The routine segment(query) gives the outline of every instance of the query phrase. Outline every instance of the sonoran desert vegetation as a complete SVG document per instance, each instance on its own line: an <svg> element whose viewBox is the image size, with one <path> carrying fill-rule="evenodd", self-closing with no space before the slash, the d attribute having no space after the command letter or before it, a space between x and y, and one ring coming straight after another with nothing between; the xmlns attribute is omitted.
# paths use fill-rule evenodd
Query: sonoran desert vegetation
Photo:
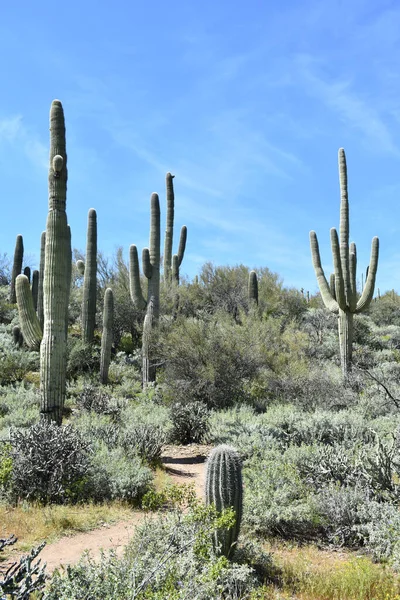
<svg viewBox="0 0 400 600"><path fill-rule="evenodd" d="M400 596L400 300L395 290L373 296L378 260L378 240L374 237L368 274L360 286L356 275L356 246L349 243L349 211L345 154L339 150L340 196L340 235L331 230L334 275L328 280L322 270L316 235L311 231L311 255L321 293L316 295L284 286L279 275L264 267L203 265L193 281L183 276L181 267L189 233L183 225L177 252L173 255L175 198L173 174L166 173L166 229L163 258L161 254L160 215L162 204L157 193L150 197L150 247L143 250L140 271L137 247L119 248L113 257L103 255L96 231L101 212L89 211L85 254L72 248L66 210L67 156L63 106L56 99L50 109L49 210L45 232L38 232L39 268L24 264L23 233L16 234L15 250L1 249L0 265L0 597L24 599L244 600L297 598L304 600L397 600ZM77 564L48 576L39 558L44 543L62 534L96 527L103 522L129 518L134 509L144 515L122 555L104 552L98 559L85 555ZM199 499L190 489L159 485L167 475L160 459L165 446L205 444L210 452L205 468L204 499ZM12 547L25 554L12 563Z"/></svg>

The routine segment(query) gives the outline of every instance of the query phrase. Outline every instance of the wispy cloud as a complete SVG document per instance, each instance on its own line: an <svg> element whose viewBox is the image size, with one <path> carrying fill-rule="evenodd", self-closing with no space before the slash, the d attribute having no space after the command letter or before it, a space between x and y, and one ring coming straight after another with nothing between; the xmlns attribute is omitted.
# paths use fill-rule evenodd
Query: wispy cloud
<svg viewBox="0 0 400 600"><path fill-rule="evenodd" d="M21 115L17 115L12 117L6 118L0 120L0 143L10 144L13 146L19 146L22 150L26 158L34 165L42 169L48 167L48 148L23 124L23 119Z"/></svg>
<svg viewBox="0 0 400 600"><path fill-rule="evenodd" d="M308 55L298 55L296 61L300 75L306 83L306 89L309 94L323 101L325 105L336 113L345 125L362 134L367 140L373 144L376 150L400 157L400 152L382 112L371 94L363 96L360 92L355 92L350 78L346 79L331 79L318 75L313 67L316 65L316 61Z"/></svg>

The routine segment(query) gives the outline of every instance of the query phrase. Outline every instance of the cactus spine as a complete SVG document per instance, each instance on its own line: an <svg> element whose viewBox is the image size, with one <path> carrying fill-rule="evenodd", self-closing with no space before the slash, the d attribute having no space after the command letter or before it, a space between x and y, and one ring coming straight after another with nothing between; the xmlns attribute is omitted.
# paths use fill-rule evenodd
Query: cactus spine
<svg viewBox="0 0 400 600"><path fill-rule="evenodd" d="M41 235L40 257L39 274L38 294L37 307L37 313L42 330L43 328L44 321L43 302L43 285L44 277L45 255L46 233L44 230Z"/></svg>
<svg viewBox="0 0 400 600"><path fill-rule="evenodd" d="M252 270L249 274L248 289L248 296L250 303L250 305L258 305L258 280L256 271Z"/></svg>
<svg viewBox="0 0 400 600"><path fill-rule="evenodd" d="M67 224L66 205L67 175L67 160L65 138L65 126L63 108L60 101L54 100L51 105L50 118L50 146L49 187L49 209L46 228L45 261L43 289L44 323L43 338L40 347L40 379L41 401L41 418L61 424L66 388L66 330L65 321L70 283L68 279L68 262L70 255L70 232Z"/></svg>
<svg viewBox="0 0 400 600"><path fill-rule="evenodd" d="M86 260L84 274L82 312L82 327L83 341L88 344L92 343L94 336L96 312L97 267L97 217L95 209L90 209L88 215L87 243L86 254Z"/></svg>
<svg viewBox="0 0 400 600"><path fill-rule="evenodd" d="M104 300L103 323L103 328L101 344L100 373L101 382L105 385L108 381L108 374L111 358L111 350L113 339L114 302L113 292L111 288L107 288L105 293Z"/></svg>
<svg viewBox="0 0 400 600"><path fill-rule="evenodd" d="M357 297L356 282L356 247L354 243L349 244L349 211L347 181L347 170L345 153L342 147L339 151L339 172L341 199L340 216L340 241L335 227L331 229L331 243L334 266L334 286L335 294L331 289L322 268L317 237L314 231L310 231L310 239L312 259L322 299L326 307L338 316L338 325L342 372L345 380L351 370L353 333L353 315L361 312L369 306L373 296L378 262L379 248L379 241L377 237L373 238L372 243L370 263L368 270L368 276L360 298Z"/></svg>
<svg viewBox="0 0 400 600"><path fill-rule="evenodd" d="M29 281L26 275L20 274L16 280L16 294L18 306L19 316L22 332L25 341L29 348L33 350L39 350L40 345L42 338L42 330L35 311L32 293L30 288Z"/></svg>
<svg viewBox="0 0 400 600"><path fill-rule="evenodd" d="M17 235L16 242L14 254L13 264L11 280L10 297L10 303L15 305L16 301L16 279L19 274L21 274L22 268L24 247L23 246L23 239L22 235Z"/></svg>
<svg viewBox="0 0 400 600"><path fill-rule="evenodd" d="M235 449L226 445L220 445L213 449L207 461L207 465L205 489L206 504L214 504L218 512L228 508L233 508L235 515L235 523L233 527L228 530L216 530L214 538L214 546L219 553L227 557L231 555L237 541L239 533L242 515L242 500L243 496L242 473L241 461L239 455Z"/></svg>

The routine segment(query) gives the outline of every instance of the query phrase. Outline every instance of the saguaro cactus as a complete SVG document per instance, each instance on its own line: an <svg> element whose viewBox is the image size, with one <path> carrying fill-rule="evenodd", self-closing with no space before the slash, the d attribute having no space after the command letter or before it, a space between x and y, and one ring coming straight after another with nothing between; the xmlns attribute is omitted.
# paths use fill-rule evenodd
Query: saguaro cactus
<svg viewBox="0 0 400 600"><path fill-rule="evenodd" d="M258 305L258 282L257 275L256 271L252 270L249 274L248 289L248 293L249 301L250 305Z"/></svg>
<svg viewBox="0 0 400 600"><path fill-rule="evenodd" d="M206 503L215 505L218 512L231 507L235 513L235 523L233 527L229 529L219 530L215 531L214 542L215 548L223 555L227 557L231 555L238 538L242 515L242 501L243 493L241 461L239 455L235 449L227 445L220 445L213 449L207 461L207 465L205 491Z"/></svg>
<svg viewBox="0 0 400 600"><path fill-rule="evenodd" d="M10 303L15 304L16 302L16 290L15 288L17 275L21 274L22 268L24 247L23 246L23 239L22 235L17 235L16 242L14 254L13 264L11 280L10 297Z"/></svg>
<svg viewBox="0 0 400 600"><path fill-rule="evenodd" d="M82 329L83 341L90 344L93 340L94 336L96 312L97 267L97 215L95 209L90 209L88 215L87 243L86 252L86 257L84 273L82 312Z"/></svg>
<svg viewBox="0 0 400 600"><path fill-rule="evenodd" d="M361 312L369 306L373 296L378 262L379 248L379 241L377 237L373 237L368 275L360 299L357 295L356 284L356 247L354 243L349 244L349 211L347 181L347 171L345 153L342 147L339 151L339 172L341 199L340 216L340 242L336 229L331 228L331 243L334 266L334 285L332 277L329 285L322 268L317 237L314 231L310 231L310 239L312 259L322 299L326 307L338 316L338 325L342 372L345 379L351 369L352 359L353 325L353 315Z"/></svg>
<svg viewBox="0 0 400 600"><path fill-rule="evenodd" d="M173 237L174 217L174 197L173 178L175 177L168 172L166 175L166 189L167 207L166 226L164 246L164 280L167 282L173 280L179 284L179 268L183 259L186 245L187 235L187 229L185 225L181 229L180 240L177 254L172 256Z"/></svg>
<svg viewBox="0 0 400 600"><path fill-rule="evenodd" d="M108 382L108 374L111 357L111 350L113 339L114 302L113 292L111 288L107 288L105 293L104 300L103 323L103 328L101 345L100 374L101 382L104 384Z"/></svg>
<svg viewBox="0 0 400 600"><path fill-rule="evenodd" d="M158 194L153 193L151 197L150 242L150 248L144 248L142 254L143 272L148 281L147 290L147 299L142 291L140 279L138 253L135 245L130 245L130 294L136 309L144 311L152 299L151 315L148 319L147 328L156 326L159 318L160 276L160 208ZM187 233L186 227L182 227L181 236L178 253L174 258L172 264L172 238L174 211L174 198L172 182L172 175L167 173L167 223L164 264L164 276L167 280L171 280L172 276L179 281L179 266L183 259L185 249ZM143 388L150 381L155 381L156 372L155 365L149 360L149 367L143 370ZM143 345L143 357L147 349ZM144 339L143 344L147 344Z"/></svg>
<svg viewBox="0 0 400 600"><path fill-rule="evenodd" d="M63 108L60 101L54 100L51 105L50 118L50 147L49 188L49 209L46 228L45 260L43 293L44 297L44 324L43 337L40 349L41 418L61 424L66 388L66 330L65 321L70 283L68 279L70 252L70 232L67 224L66 205L67 173L67 159L65 139L65 126Z"/></svg>

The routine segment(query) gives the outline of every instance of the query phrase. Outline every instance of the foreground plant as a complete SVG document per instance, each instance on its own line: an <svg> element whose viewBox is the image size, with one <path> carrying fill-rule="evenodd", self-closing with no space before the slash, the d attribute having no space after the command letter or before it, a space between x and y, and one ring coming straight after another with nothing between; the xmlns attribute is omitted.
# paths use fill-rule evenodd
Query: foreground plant
<svg viewBox="0 0 400 600"><path fill-rule="evenodd" d="M366 282L360 298L358 298L356 283L356 247L354 241L349 245L349 207L348 200L346 159L344 150L342 147L339 151L339 171L341 198L340 217L340 242L336 229L331 228L331 243L334 266L334 274L331 285L327 281L322 267L317 236L314 230L310 232L311 253L315 272L322 299L326 307L333 313L338 315L338 326L342 372L345 380L350 372L352 363L353 323L353 315L364 311L369 305L373 297L378 262L379 246L379 241L377 237L373 237L371 255Z"/></svg>

